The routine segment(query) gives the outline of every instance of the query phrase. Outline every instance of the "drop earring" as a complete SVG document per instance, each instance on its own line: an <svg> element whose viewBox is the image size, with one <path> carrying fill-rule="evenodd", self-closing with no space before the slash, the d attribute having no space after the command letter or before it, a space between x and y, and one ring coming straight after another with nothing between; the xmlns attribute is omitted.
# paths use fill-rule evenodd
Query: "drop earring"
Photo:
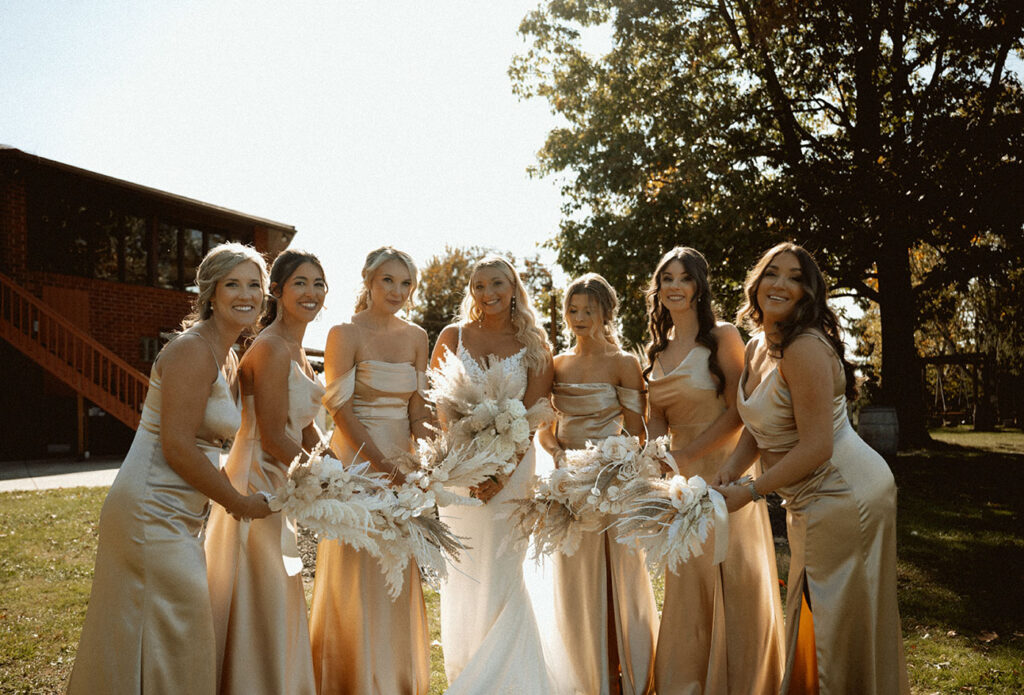
<svg viewBox="0 0 1024 695"><path fill-rule="evenodd" d="M516 312L517 308L517 302L515 294L511 299L511 312L510 312L513 316Z"/></svg>

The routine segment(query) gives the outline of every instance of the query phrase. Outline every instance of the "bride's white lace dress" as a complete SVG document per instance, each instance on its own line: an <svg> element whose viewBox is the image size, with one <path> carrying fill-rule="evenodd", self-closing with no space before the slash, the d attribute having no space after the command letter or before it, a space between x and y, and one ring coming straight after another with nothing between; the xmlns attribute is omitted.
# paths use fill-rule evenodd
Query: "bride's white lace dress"
<svg viewBox="0 0 1024 695"><path fill-rule="evenodd" d="M556 691L547 666L535 614L524 582L523 567L526 549L518 550L505 540L512 538L512 525L503 515L503 502L527 495L535 468L535 453L532 445L502 490L486 504L476 507L452 506L442 509L442 518L470 549L463 552L460 561L449 569L448 578L441 586L441 634L446 674L449 682L448 695L510 694L545 695ZM487 368L503 370L506 378L515 381L520 399L526 389L527 371L523 361L525 350L512 356L492 361ZM484 379L484 369L462 346L460 332L457 354L472 379Z"/></svg>

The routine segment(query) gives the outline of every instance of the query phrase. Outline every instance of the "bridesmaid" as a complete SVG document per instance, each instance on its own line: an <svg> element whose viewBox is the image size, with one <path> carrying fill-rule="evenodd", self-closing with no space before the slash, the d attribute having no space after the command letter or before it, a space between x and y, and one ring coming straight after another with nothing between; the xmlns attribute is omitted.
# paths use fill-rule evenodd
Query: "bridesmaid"
<svg viewBox="0 0 1024 695"><path fill-rule="evenodd" d="M713 565L710 551L685 563L674 573L666 573L663 609L655 663L656 691L663 694L777 693L783 667L781 611L774 550L766 506L762 503L730 516L728 553L721 565ZM670 433L678 470L686 476L699 475L710 483L738 439L741 423L736 410L736 386L742 366L743 343L735 326L715 320L706 260L696 249L678 246L661 257L647 292L650 341L646 349L649 364L645 372L649 385L649 437Z"/></svg>
<svg viewBox="0 0 1024 695"><path fill-rule="evenodd" d="M234 437L241 421L233 385L236 360L231 349L241 333L252 326L261 313L266 285L266 268L262 257L253 248L234 243L217 246L206 255L197 271L198 294L193 311L183 322L183 331L163 349L152 367L149 387L136 436L103 505L99 525L99 542L92 592L68 692L74 695L188 692L199 695L216 693L216 649L201 532L211 498L239 518L258 519L271 514L266 500L259 494L239 494L219 469L222 444Z"/></svg>
<svg viewBox="0 0 1024 695"><path fill-rule="evenodd" d="M733 518L749 509L746 505L773 491L785 499L791 558L787 597L787 662L781 693L874 694L909 693L897 603L896 536L896 488L888 464L854 432L847 418L847 399L856 396L852 367L846 360L836 317L825 301L829 290L817 265L805 248L785 242L769 250L752 269L745 284L746 302L738 314L756 334L747 346L744 371L738 388L739 410L746 427L736 450L717 475L717 484L741 482L721 488ZM765 471L752 482L739 480L758 451Z"/></svg>
<svg viewBox="0 0 1024 695"><path fill-rule="evenodd" d="M211 513L205 546L217 644L219 693L311 695L315 692L305 600L295 527L279 513L254 522L236 522L224 508L215 505ZM313 423L324 392L306 358L301 345L307 326L321 310L328 288L317 256L297 250L284 250L271 268L268 311L260 323L265 327L248 348L240 364L240 384L243 397L242 424L224 468L236 489L270 495L285 482L290 461L319 443L319 433Z"/></svg>
<svg viewBox="0 0 1024 695"><path fill-rule="evenodd" d="M428 356L428 337L422 329L395 316L408 303L417 283L417 268L408 254L384 246L369 253L362 271L363 285L351 322L333 327L328 336L325 353L325 368L328 384L324 402L336 425L330 448L341 461L369 461L373 469L389 474L398 482L405 477L390 457L412 448L411 436L427 437L430 412L422 396ZM332 540L322 540L318 549L310 622L313 659L317 691L323 695L424 695L429 689L429 642L426 613L418 567L411 562L405 588L394 602L389 597L379 565L373 556Z"/></svg>
<svg viewBox="0 0 1024 695"><path fill-rule="evenodd" d="M615 693L642 695L652 691L657 607L642 553L615 542L614 531L586 533L578 551L572 556L554 555L555 614L567 660L559 669L561 677L572 677L572 692L600 695ZM624 432L644 439L644 383L638 359L620 348L614 327L618 302L615 292L602 276L591 273L578 278L566 288L563 315L577 342L571 350L554 357L553 402L558 418L551 428L539 431L539 441L560 466L565 465L565 451Z"/></svg>

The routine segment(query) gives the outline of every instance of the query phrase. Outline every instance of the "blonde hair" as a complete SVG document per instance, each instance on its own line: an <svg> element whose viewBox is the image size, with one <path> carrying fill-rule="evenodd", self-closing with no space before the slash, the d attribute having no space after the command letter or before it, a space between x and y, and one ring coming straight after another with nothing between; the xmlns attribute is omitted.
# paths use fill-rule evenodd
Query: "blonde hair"
<svg viewBox="0 0 1024 695"><path fill-rule="evenodd" d="M470 280L460 307L460 320L465 323L476 321L482 317L482 312L473 298L471 289L473 278L477 272L487 268L494 268L499 270L513 286L514 292L510 319L515 332L515 337L526 349L524 360L528 369L535 373L540 372L546 365L551 349L547 336L540 327L530 299L518 273L508 260L500 256L488 256L474 264L469 276Z"/></svg>
<svg viewBox="0 0 1024 695"><path fill-rule="evenodd" d="M254 262L259 269L261 288L264 297L260 312L264 311L266 304L266 295L269 282L266 263L263 256L253 247L236 242L230 242L218 245L208 251L197 269L195 282L198 287L198 293L193 302L192 310L183 320L181 325L184 330L213 316L211 302L219 282L238 265L247 261Z"/></svg>
<svg viewBox="0 0 1024 695"><path fill-rule="evenodd" d="M602 315L602 335L608 342L617 347L621 347L615 323L619 304L616 292L602 275L595 273L587 273L570 283L566 290L563 305L563 318L566 324L567 329L571 335L569 316L570 304L573 297L577 295L585 296L600 308Z"/></svg>
<svg viewBox="0 0 1024 695"><path fill-rule="evenodd" d="M375 271L383 264L390 260L398 260L405 264L409 272L412 283L409 294L410 302L418 283L418 270L411 256L390 246L384 246L370 252L367 256L361 273L362 279L362 285L357 296L354 313L360 312L369 308L370 304L370 294L369 287Z"/></svg>

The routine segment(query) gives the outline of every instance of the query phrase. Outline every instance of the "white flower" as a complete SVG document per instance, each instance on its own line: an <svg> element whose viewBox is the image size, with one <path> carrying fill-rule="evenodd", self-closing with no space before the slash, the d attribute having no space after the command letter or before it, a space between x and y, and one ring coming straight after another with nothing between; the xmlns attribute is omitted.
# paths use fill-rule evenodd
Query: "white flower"
<svg viewBox="0 0 1024 695"><path fill-rule="evenodd" d="M510 433L514 441L520 442L524 441L529 442L530 430L529 423L524 419L520 418L513 421L511 428Z"/></svg>
<svg viewBox="0 0 1024 695"><path fill-rule="evenodd" d="M607 437L600 445L600 452L602 456L610 461L616 462L624 460L630 452L631 447L627 443L627 439L623 437Z"/></svg>
<svg viewBox="0 0 1024 695"><path fill-rule="evenodd" d="M506 400L505 409L515 418L525 418L527 410L522 402L517 399Z"/></svg>
<svg viewBox="0 0 1024 695"><path fill-rule="evenodd" d="M509 412L507 410L497 414L494 421L496 430L500 433L505 433L509 431L512 426L516 421L515 417Z"/></svg>

